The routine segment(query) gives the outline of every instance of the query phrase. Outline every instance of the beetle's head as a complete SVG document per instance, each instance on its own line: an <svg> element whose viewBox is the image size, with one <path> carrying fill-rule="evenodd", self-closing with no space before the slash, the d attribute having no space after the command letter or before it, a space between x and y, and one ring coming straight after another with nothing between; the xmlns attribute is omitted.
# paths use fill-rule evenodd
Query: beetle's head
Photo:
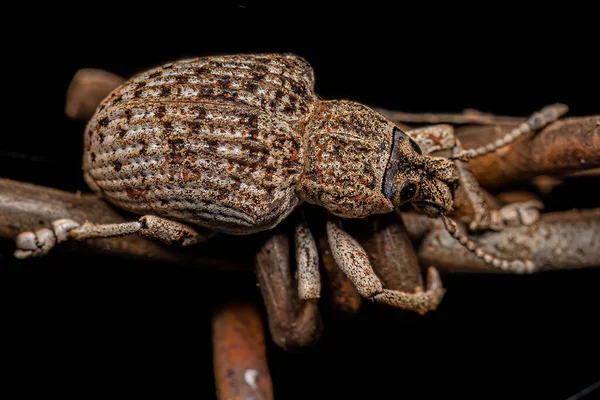
<svg viewBox="0 0 600 400"><path fill-rule="evenodd" d="M397 207L410 202L416 210L426 215L433 217L439 216L442 211L445 215L452 211L455 190L458 184L458 169L453 162L443 158L424 156L416 143L399 129L394 129L394 143L389 167L387 171L385 188L387 197L392 201L393 205Z"/></svg>

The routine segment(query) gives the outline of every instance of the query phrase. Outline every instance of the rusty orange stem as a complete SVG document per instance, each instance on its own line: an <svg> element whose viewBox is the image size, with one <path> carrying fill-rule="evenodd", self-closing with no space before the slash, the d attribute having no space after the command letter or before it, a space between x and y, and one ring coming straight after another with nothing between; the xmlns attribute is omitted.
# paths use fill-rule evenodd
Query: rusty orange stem
<svg viewBox="0 0 600 400"><path fill-rule="evenodd" d="M217 393L217 398L221 400L244 400L248 399L265 400L273 399L273 390L271 378L267 363L263 323L257 308L252 304L244 302L232 302L223 305L213 316L213 348L214 370Z"/></svg>
<svg viewBox="0 0 600 400"><path fill-rule="evenodd" d="M568 118L553 123L541 131L487 155L469 161L476 179L483 188L499 188L526 181L536 176L543 175L549 175L553 176L600 167L600 115L584 117ZM501 137L509 131L512 127L476 127L457 131L465 148L474 148L497 137Z"/></svg>

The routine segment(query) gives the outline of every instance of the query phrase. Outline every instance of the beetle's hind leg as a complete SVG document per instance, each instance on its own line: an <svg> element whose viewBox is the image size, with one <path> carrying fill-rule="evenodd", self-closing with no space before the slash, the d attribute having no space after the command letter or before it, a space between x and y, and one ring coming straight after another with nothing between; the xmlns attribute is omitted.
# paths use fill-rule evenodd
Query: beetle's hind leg
<svg viewBox="0 0 600 400"><path fill-rule="evenodd" d="M340 220L330 216L327 222L327 234L332 253L339 266L352 282L363 297L382 303L423 314L429 311L435 310L441 301L445 291L442 286L441 280L436 269L432 267L428 268L427 279L427 286L425 290L412 293L395 290L385 289L381 281L374 271L366 253L362 246L342 228Z"/></svg>
<svg viewBox="0 0 600 400"><path fill-rule="evenodd" d="M21 259L45 255L57 244L71 239L79 241L84 241L90 239L116 237L137 233L173 246L188 246L205 241L216 234L212 231L203 231L178 222L152 215L142 216L138 221L115 224L94 224L88 221L81 225L75 221L68 219L55 220L52 224L52 229L45 228L34 232L24 232L18 235L16 241L17 249L14 256Z"/></svg>

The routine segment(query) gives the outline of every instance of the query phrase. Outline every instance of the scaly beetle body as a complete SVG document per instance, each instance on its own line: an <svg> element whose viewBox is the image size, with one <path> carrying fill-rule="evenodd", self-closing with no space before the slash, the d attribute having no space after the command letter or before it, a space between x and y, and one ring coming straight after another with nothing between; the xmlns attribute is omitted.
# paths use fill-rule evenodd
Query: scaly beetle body
<svg viewBox="0 0 600 400"><path fill-rule="evenodd" d="M407 190L401 200L396 194L406 185L394 178L397 173L421 168L421 178L437 190L428 192L432 201L451 209L451 188L457 179L454 163L441 159L429 163L430 171L426 170L418 146L392 123L366 106L347 101L321 101L314 91L314 73L305 59L290 55L244 55L201 58L176 62L142 73L123 84L104 100L87 126L85 138L84 170L86 181L91 188L119 207L140 214L153 214L232 234L246 234L272 228L304 201L323 206L334 215L347 218L359 218L393 211L394 206L412 199L418 192ZM403 160L401 172L396 161Z"/></svg>
<svg viewBox="0 0 600 400"><path fill-rule="evenodd" d="M82 240L139 233L172 245L192 245L208 239L215 233L246 234L272 229L304 202L322 206L330 212L326 225L328 242L336 262L365 298L422 313L436 308L444 292L438 272L429 267L427 289L409 293L385 288L371 267L368 256L358 242L344 231L340 218L361 218L391 212L406 202L428 216L442 218L449 233L468 249L494 267L513 272L532 272L536 267L530 260L506 260L486 253L457 229L456 224L445 216L452 211L454 192L460 180L474 198L478 188L461 161L486 154L558 118L567 108L559 104L542 110L503 138L485 147L461 151L448 124L409 131L420 145L382 115L363 105L348 101L323 101L314 93L314 73L305 59L293 55L261 54L196 58L172 63L137 75L119 86L101 102L86 128L83 167L86 182L95 191L118 207L143 215L138 221L116 224L100 224L62 219L53 222L52 228L20 233L15 257L24 258L46 254L55 244L69 239ZM320 297L320 274L316 243L301 213L295 224L298 294L303 301ZM429 155L439 149L452 149L455 161Z"/></svg>

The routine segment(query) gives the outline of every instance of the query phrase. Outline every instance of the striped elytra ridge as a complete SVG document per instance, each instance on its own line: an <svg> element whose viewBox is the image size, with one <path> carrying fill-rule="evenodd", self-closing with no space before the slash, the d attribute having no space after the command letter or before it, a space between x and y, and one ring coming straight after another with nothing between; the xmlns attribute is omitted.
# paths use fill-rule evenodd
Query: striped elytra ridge
<svg viewBox="0 0 600 400"><path fill-rule="evenodd" d="M391 203L381 195L382 179L391 146L393 125L374 112L354 103L320 101L314 91L314 73L305 59L291 55L263 54L196 58L171 63L135 76L116 89L101 103L86 129L83 167L86 181L91 188L119 207L140 214L151 214L191 223L221 232L243 234L269 229L276 225L303 201L328 206L332 198L345 197L349 206L334 207L330 211L342 216L350 210L353 216L391 210ZM330 144L351 145L354 155L347 157L342 149L329 149L328 157L337 159L338 175L322 166L329 165L322 152L326 134L336 137ZM336 193L336 181L343 179L344 192ZM348 113L352 114L352 127L342 123ZM357 184L354 188L346 182L356 174ZM318 190L322 182L329 188L322 193ZM356 202L360 203L360 211L352 210Z"/></svg>

